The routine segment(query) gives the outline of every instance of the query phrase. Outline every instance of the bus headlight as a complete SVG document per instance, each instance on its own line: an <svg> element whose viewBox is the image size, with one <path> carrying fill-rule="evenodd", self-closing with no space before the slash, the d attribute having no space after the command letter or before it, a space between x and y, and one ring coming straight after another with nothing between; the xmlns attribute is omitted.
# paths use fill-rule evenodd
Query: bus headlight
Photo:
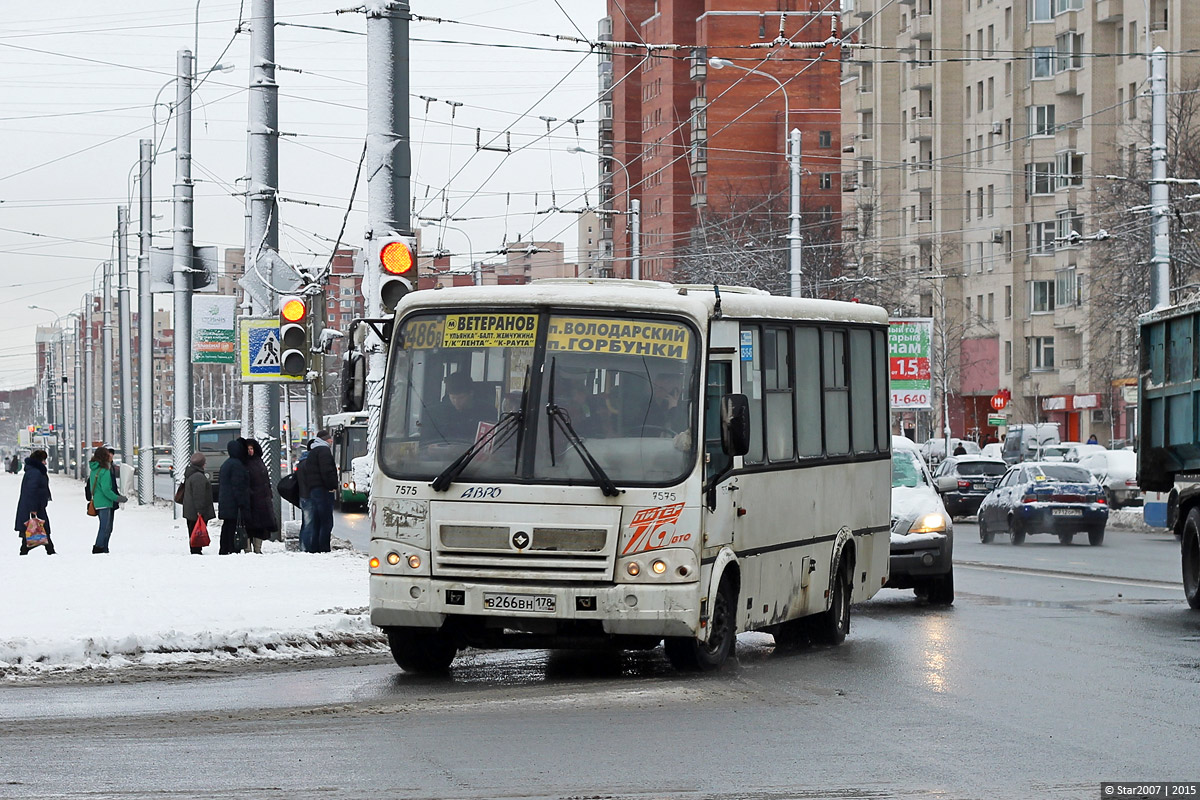
<svg viewBox="0 0 1200 800"><path fill-rule="evenodd" d="M386 557L387 563L390 565L394 566L399 563L400 557L398 553L393 552L389 552Z"/></svg>
<svg viewBox="0 0 1200 800"><path fill-rule="evenodd" d="M410 568L415 570L420 568L422 563L420 556L416 554L409 554L407 561Z"/></svg>
<svg viewBox="0 0 1200 800"><path fill-rule="evenodd" d="M909 529L909 533L922 533L943 532L947 529L946 518L940 513L935 512L926 514L916 520Z"/></svg>
<svg viewBox="0 0 1200 800"><path fill-rule="evenodd" d="M661 560L655 560L652 565L653 572L660 575L666 572L667 566L665 562Z"/></svg>
<svg viewBox="0 0 1200 800"><path fill-rule="evenodd" d="M639 575L641 571L640 565L635 561L629 561L626 566L626 571L631 577L635 577Z"/></svg>
<svg viewBox="0 0 1200 800"><path fill-rule="evenodd" d="M619 577L623 572L627 582L658 584L695 582L699 577L698 555L693 550L682 548L664 548L642 553L639 557L630 557L619 561L617 567Z"/></svg>

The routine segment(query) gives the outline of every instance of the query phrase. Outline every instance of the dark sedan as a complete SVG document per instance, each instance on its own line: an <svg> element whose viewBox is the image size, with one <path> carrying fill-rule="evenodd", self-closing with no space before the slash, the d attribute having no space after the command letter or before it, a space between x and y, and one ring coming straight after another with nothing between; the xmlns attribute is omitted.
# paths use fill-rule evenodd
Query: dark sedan
<svg viewBox="0 0 1200 800"><path fill-rule="evenodd" d="M1103 489L1088 471L1080 466L1059 462L1026 462L1012 467L979 506L978 521L981 543L990 543L997 532L1008 532L1014 545L1022 544L1027 535L1044 533L1058 536L1061 543L1070 544L1076 533L1086 532L1091 546L1102 544L1109 511Z"/></svg>
<svg viewBox="0 0 1200 800"><path fill-rule="evenodd" d="M934 484L944 503L947 511L953 517L966 516L975 514L984 498L998 483L1009 467L1002 459L966 455L951 457L942 461L934 475Z"/></svg>

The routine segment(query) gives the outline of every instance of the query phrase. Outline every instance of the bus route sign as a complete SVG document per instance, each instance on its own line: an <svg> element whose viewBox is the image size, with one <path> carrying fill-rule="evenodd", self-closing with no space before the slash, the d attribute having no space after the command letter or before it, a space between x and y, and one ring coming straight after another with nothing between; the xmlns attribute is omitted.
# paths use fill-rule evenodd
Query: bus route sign
<svg viewBox="0 0 1200 800"><path fill-rule="evenodd" d="M923 409L932 408L932 372L931 367L933 324L932 318L891 318L889 322L888 347L889 353L891 404L892 409Z"/></svg>

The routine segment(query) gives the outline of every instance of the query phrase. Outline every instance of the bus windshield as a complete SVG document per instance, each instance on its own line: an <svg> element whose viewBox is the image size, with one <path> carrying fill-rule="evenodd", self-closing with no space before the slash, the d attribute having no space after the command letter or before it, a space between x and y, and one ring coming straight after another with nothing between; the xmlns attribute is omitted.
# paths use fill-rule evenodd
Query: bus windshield
<svg viewBox="0 0 1200 800"><path fill-rule="evenodd" d="M352 459L367 455L367 428L363 426L349 426L343 429L344 440L341 449L342 468L350 469Z"/></svg>
<svg viewBox="0 0 1200 800"><path fill-rule="evenodd" d="M206 452L226 454L228 443L240 436L240 428L200 430L196 432L196 446L199 451Z"/></svg>
<svg viewBox="0 0 1200 800"><path fill-rule="evenodd" d="M380 442L380 465L392 478L426 480L438 476L478 442L467 466L452 472L460 480L499 480L596 485L597 479L589 461L616 484L665 485L682 480L696 463L695 440L697 376L695 335L689 326L679 321L629 316L490 311L412 315L398 326Z"/></svg>

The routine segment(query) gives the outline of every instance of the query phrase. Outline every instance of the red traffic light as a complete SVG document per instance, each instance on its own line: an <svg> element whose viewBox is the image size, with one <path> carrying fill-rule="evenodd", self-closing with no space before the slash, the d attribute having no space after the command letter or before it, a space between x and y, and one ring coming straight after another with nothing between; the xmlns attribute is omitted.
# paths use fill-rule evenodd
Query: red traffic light
<svg viewBox="0 0 1200 800"><path fill-rule="evenodd" d="M303 300L297 297L285 298L281 307L280 314L283 319L289 322L299 322L305 317L307 309Z"/></svg>
<svg viewBox="0 0 1200 800"><path fill-rule="evenodd" d="M384 244L379 251L379 265L384 271L393 275L405 275L414 269L415 261L412 252L404 242L398 241L391 241Z"/></svg>

